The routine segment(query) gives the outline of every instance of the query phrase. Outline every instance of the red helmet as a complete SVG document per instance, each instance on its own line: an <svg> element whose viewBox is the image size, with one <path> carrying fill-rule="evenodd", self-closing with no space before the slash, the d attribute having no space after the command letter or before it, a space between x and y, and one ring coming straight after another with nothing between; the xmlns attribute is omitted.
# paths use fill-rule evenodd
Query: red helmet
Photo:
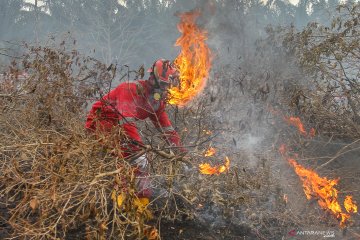
<svg viewBox="0 0 360 240"><path fill-rule="evenodd" d="M162 82L169 83L167 84L171 83L172 79L178 75L178 71L177 70L169 60L162 59L158 59L160 60L155 61L153 65L148 71L149 72L153 73L155 80L156 81L160 84Z"/></svg>

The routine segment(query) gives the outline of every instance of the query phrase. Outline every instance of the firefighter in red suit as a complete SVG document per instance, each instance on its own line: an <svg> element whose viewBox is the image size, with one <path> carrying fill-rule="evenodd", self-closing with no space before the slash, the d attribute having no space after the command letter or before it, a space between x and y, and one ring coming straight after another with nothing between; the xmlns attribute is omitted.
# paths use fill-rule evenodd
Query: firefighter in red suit
<svg viewBox="0 0 360 240"><path fill-rule="evenodd" d="M122 151L125 158L139 151L139 144L143 144L135 122L149 118L155 126L164 136L167 141L171 144L181 148L180 140L178 135L171 123L165 110L166 105L165 100L168 88L171 86L173 80L177 77L178 73L175 67L167 60L161 59L156 61L148 71L150 74L149 80L140 80L133 82L126 82L119 85L100 100L94 103L86 121L86 128L90 130L100 129L102 131L107 131L116 126L121 126L129 140L123 143ZM147 162L146 156L142 156L130 163L139 170L137 172L138 177L137 184L138 198L150 199L152 193L146 168Z"/></svg>

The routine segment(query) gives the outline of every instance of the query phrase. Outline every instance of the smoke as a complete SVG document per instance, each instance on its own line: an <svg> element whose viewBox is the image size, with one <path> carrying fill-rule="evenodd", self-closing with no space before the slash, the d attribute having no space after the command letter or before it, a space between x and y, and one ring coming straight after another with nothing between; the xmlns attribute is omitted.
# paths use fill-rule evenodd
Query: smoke
<svg viewBox="0 0 360 240"><path fill-rule="evenodd" d="M279 101L285 99L284 93L290 95L288 86L294 83L298 86L307 82L306 78L296 65L295 60L282 50L281 43L276 44L268 38L269 25L281 25L288 26L293 24L297 27L306 25L310 19L305 10L279 1L273 1L267 5L257 1L226 1L204 0L198 1L180 0L164 7L160 2L150 0L147 6L134 5L125 7L113 1L99 1L96 6L49 5L39 13L35 21L35 11L19 10L11 19L20 19L22 24L14 24L12 28L2 25L0 41L9 40L16 43L27 42L35 42L35 35L39 36L39 46L46 46L49 42L49 36L53 36L60 42L70 34L76 41L74 48L79 49L86 55L90 55L108 64L116 62L120 65L127 65L134 69L141 65L147 68L158 58L175 59L180 50L173 45L180 34L176 26L179 20L178 13L199 9L202 14L197 23L208 32L208 42L213 54L213 61L211 75L202 97L208 101L211 114L210 122L218 131L219 135L212 142L213 146L224 150L224 155L232 155L231 166L244 170L240 174L265 175L271 183L279 180L274 188L286 186L291 175L291 170L276 153L277 145L280 141L279 130L285 126L275 123L279 120L269 112L269 107L280 105ZM301 194L301 187L294 188L290 187L270 192L268 197L259 207L259 211L272 209L278 196L282 196L281 191L299 192L288 197L295 200ZM205 210L202 216L205 222L212 222L214 226L225 225L217 207L214 206ZM328 147L321 154L335 153L342 148ZM11 48L4 42L0 42L0 48ZM237 219L246 220L245 216L238 213ZM2 62L9 61L9 57L3 55ZM256 210L249 209L250 215ZM339 164L343 169L345 164ZM329 148L337 151L330 152ZM31 20L26 20L25 15Z"/></svg>
<svg viewBox="0 0 360 240"><path fill-rule="evenodd" d="M100 1L93 4L81 4L75 1L62 5L55 2L50 2L36 8L33 3L28 3L28 7L12 6L13 16L7 16L14 26L10 28L8 24L1 29L2 35L0 40L8 40L18 43L24 41L44 46L49 43L49 38L56 38L60 43L70 33L77 41L76 48L86 55L90 55L107 64L116 62L120 65L127 65L136 68L141 65L150 66L158 58L174 59L180 50L173 46L179 34L176 25L179 19L176 13L199 9L202 13L202 17L198 23L209 31L209 44L212 48L215 56L214 63L227 64L237 60L240 54L244 54L247 50L252 51L254 42L259 36L264 34L264 26L272 22L261 17L261 11L265 10L264 6L260 4L254 7L247 6L245 2L230 1L224 2L211 0L187 1L176 1L166 7L155 1L150 1L144 5L129 1L126 7L114 1ZM21 19L17 24L15 19Z"/></svg>

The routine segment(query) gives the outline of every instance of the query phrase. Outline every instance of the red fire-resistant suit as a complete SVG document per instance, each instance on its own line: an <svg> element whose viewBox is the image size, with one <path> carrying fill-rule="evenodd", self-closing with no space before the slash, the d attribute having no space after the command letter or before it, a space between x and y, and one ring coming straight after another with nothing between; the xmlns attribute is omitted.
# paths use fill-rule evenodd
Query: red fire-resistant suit
<svg viewBox="0 0 360 240"><path fill-rule="evenodd" d="M94 103L90 112L88 115L85 127L89 130L99 129L102 131L107 131L118 125L122 126L128 138L142 144L142 141L136 126L136 121L143 120L150 118L155 127L159 129L170 143L176 146L180 146L180 140L178 135L172 126L172 125L165 110L165 102L161 100L155 100L152 93L152 88L147 80L137 80L139 81L122 83L117 87L102 98L101 100ZM127 141L122 148L124 157L125 157L139 150L137 145ZM152 191L147 187L139 186L144 189L139 190L141 196L150 197ZM144 174L139 173L138 176L143 176L147 174L145 170ZM143 185L148 183L140 182Z"/></svg>
<svg viewBox="0 0 360 240"><path fill-rule="evenodd" d="M88 115L85 127L90 130L94 130L97 128L106 131L117 125L121 125L126 133L127 137L140 143L142 142L135 123L140 120L145 120L146 118L150 118L154 125L163 133L164 133L169 142L176 146L180 146L180 140L178 135L172 126L172 125L165 110L166 103L161 100L158 101L154 99L151 94L151 87L147 81L143 80L138 80L140 81L122 83L117 87L106 95L101 100L94 103L90 112ZM136 145L134 145L131 150L136 150L138 149Z"/></svg>

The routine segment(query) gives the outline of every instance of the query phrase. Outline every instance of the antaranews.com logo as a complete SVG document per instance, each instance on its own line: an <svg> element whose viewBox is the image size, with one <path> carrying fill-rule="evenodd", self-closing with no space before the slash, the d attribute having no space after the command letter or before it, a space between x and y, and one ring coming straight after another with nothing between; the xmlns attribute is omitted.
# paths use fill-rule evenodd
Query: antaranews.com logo
<svg viewBox="0 0 360 240"><path fill-rule="evenodd" d="M317 236L327 238L335 238L335 231L326 231L308 230L298 230L294 229L290 231L289 230L288 235L291 237L312 236Z"/></svg>

